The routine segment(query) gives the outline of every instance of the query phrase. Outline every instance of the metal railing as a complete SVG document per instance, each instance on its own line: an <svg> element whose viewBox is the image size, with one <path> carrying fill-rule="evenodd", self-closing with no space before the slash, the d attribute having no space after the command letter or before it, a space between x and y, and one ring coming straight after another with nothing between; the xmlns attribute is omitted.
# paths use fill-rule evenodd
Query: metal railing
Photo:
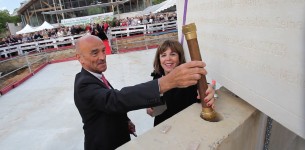
<svg viewBox="0 0 305 150"><path fill-rule="evenodd" d="M29 75L34 75L36 69L43 65L48 63L49 61L48 54L45 52L30 54L28 52L24 54L25 55L15 57L10 59L4 60L0 62L0 72L2 72L2 74L0 77L0 84L1 82L0 89L13 84L19 81L21 79L12 79L16 76L21 74L22 75L17 78L23 78ZM17 67L12 67L15 66Z"/></svg>

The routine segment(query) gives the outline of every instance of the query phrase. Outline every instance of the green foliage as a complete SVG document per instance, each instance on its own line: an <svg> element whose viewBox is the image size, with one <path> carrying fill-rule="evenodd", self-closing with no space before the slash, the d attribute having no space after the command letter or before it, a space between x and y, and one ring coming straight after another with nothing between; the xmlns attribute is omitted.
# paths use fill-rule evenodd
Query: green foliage
<svg viewBox="0 0 305 150"><path fill-rule="evenodd" d="M99 7L95 7L93 8L89 8L88 11L88 15L90 15L101 14L103 10L101 10L103 9Z"/></svg>
<svg viewBox="0 0 305 150"><path fill-rule="evenodd" d="M166 0L153 0L152 3L154 5L164 2Z"/></svg>
<svg viewBox="0 0 305 150"><path fill-rule="evenodd" d="M19 22L21 22L20 16L10 16L9 11L7 10L0 10L0 33L2 33L6 31L7 30L6 25L7 22L11 23L15 23L15 24Z"/></svg>

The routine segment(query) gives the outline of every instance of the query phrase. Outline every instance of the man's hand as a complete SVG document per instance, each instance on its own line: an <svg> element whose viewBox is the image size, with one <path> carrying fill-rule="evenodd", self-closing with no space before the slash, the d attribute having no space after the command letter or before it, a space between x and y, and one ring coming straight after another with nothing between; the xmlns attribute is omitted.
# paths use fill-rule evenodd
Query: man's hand
<svg viewBox="0 0 305 150"><path fill-rule="evenodd" d="M192 61L178 66L167 75L159 79L160 93L163 93L173 88L179 87L177 88L184 88L193 85L195 85L202 75L206 75L207 73L205 69L204 70L205 64L205 63L201 61Z"/></svg>
<svg viewBox="0 0 305 150"><path fill-rule="evenodd" d="M128 127L129 133L135 135L133 136L137 137L136 132L135 125L131 122L133 121L128 121Z"/></svg>

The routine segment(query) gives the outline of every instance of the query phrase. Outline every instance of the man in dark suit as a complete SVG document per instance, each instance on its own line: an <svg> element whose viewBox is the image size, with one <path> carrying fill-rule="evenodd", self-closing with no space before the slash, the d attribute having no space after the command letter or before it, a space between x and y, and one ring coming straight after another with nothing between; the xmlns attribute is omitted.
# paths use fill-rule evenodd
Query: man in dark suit
<svg viewBox="0 0 305 150"><path fill-rule="evenodd" d="M112 88L112 87L104 77L102 73L107 70L106 60L105 47L98 37L90 35L79 38L76 44L76 56L82 66L81 72L76 75L74 89L74 98L75 104L79 111L84 125L83 127L85 136L85 150L111 150L116 148L129 141L130 137L129 134L135 131L134 125L130 121L127 116L127 112L133 110L155 106L163 104L163 101L159 98L163 93L173 88L180 87L187 87L196 84L202 75L206 75L205 65L203 62L197 61L186 63L175 68L171 73L156 80L151 81L133 86L122 88L120 91ZM211 97L214 95L208 95Z"/></svg>

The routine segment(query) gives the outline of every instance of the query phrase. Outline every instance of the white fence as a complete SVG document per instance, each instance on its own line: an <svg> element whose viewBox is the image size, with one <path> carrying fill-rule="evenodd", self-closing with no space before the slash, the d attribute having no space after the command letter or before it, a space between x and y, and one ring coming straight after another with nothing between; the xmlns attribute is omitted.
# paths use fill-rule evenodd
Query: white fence
<svg viewBox="0 0 305 150"><path fill-rule="evenodd" d="M19 56L20 55L24 55L26 53L24 52L35 51L40 52L40 51L45 49L48 48L53 48L57 49L59 47L63 45L75 45L75 40L84 35L73 35L75 36L70 36L54 38L44 40L21 44L3 47L0 48L0 56L6 58L11 56L12 54L17 52Z"/></svg>
<svg viewBox="0 0 305 150"><path fill-rule="evenodd" d="M11 57L13 53L17 53L19 55L24 55L26 51L27 52L35 51L39 52L47 48L54 48L56 49L61 46L66 45L75 45L75 40L84 35L76 35L72 36L62 37L57 38L53 38L40 41L38 41L27 43L17 45L13 45L0 48L0 57L4 58ZM158 32L172 30L177 30L177 22L175 21L170 21L172 22L167 22L151 24L134 26L119 27L111 28L109 29L110 39L119 37L135 35L136 34L144 34Z"/></svg>
<svg viewBox="0 0 305 150"><path fill-rule="evenodd" d="M177 22L175 21L171 21L173 22L167 22L151 24L134 26L130 26L120 27L110 28L109 30L110 34L113 38L125 36L128 36L136 34L144 34L151 33L159 31L174 30L178 29L177 28Z"/></svg>

